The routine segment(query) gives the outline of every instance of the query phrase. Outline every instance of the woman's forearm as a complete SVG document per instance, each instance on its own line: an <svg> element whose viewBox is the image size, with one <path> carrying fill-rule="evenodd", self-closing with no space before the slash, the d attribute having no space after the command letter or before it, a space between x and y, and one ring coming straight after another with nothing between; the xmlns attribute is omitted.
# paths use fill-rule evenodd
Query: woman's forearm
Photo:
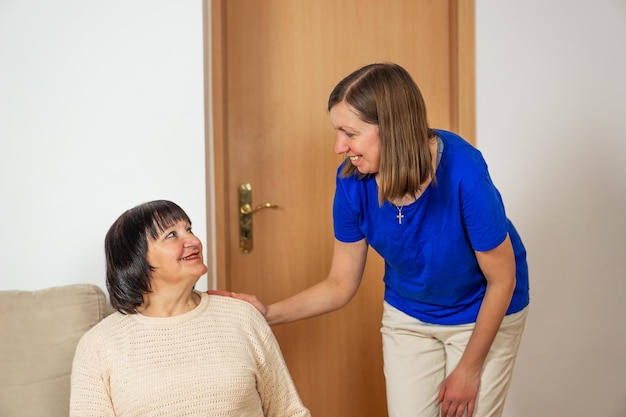
<svg viewBox="0 0 626 417"><path fill-rule="evenodd" d="M354 292L344 290L340 286L333 284L333 280L327 279L290 297L267 306L267 312L265 316L270 325L282 324L317 316L336 310L344 306L350 301L354 294Z"/></svg>
<svg viewBox="0 0 626 417"><path fill-rule="evenodd" d="M493 250L486 252L477 252L477 258L480 266L487 280L487 286L485 294L476 322L474 330L459 364L462 367L480 372L511 301L516 284L515 260L510 240L508 235L503 243Z"/></svg>
<svg viewBox="0 0 626 417"><path fill-rule="evenodd" d="M485 296L471 337L459 363L458 367L479 373L481 372L483 365L509 306L513 291L514 285L499 282L499 283L488 284Z"/></svg>

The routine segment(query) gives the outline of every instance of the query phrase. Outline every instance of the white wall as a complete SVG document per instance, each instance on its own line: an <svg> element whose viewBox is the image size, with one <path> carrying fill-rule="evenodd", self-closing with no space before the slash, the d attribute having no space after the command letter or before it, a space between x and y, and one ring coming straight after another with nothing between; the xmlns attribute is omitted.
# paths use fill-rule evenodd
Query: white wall
<svg viewBox="0 0 626 417"><path fill-rule="evenodd" d="M518 227L527 246L531 276L531 310L504 417L626 417L626 360L626 146L626 0L476 0L477 53L477 145L485 154L495 181L505 198L509 215Z"/></svg>
<svg viewBox="0 0 626 417"><path fill-rule="evenodd" d="M206 243L206 208L204 146L202 12L202 0L112 0L99 2L80 0L0 0L0 218L3 222L0 243L0 289L33 289L84 282L105 286L103 238L110 225L124 210L148 200L169 199L181 205L193 219L195 233ZM203 277L197 288L208 286Z"/></svg>

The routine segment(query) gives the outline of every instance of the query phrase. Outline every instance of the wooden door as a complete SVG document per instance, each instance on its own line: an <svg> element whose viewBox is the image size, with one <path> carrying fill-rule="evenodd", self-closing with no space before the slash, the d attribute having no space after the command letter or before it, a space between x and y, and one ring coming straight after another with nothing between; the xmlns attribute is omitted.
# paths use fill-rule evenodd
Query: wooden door
<svg viewBox="0 0 626 417"><path fill-rule="evenodd" d="M372 62L393 61L405 67L416 79L425 97L432 126L454 130L473 140L474 121L473 40L473 0L212 0L204 6L211 16L211 46L212 112L210 116L213 139L218 288L255 294L266 304L285 298L323 279L330 267L333 239L331 212L336 169L342 158L333 153L335 136L325 108L329 92L341 78L361 66ZM370 251L367 268L358 294L346 308L330 314L273 328L303 401L316 417L385 416L386 408L380 333L383 287L383 263L376 253ZM264 209L253 215L254 248L249 254L239 251L238 185L251 183L253 205L269 202L279 205L277 209Z"/></svg>

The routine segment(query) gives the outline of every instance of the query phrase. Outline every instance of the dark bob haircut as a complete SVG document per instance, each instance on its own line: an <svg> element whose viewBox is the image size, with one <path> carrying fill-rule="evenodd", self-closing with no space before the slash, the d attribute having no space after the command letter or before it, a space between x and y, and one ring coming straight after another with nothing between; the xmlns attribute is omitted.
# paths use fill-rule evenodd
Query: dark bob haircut
<svg viewBox="0 0 626 417"><path fill-rule="evenodd" d="M111 306L116 310L124 314L135 314L138 308L143 302L143 295L151 291L150 279L153 268L147 263L148 239L154 240L166 229L181 221L192 223L184 210L173 202L164 200L156 200L139 205L123 213L112 225L106 235L105 240L106 270L106 283L109 294Z"/></svg>

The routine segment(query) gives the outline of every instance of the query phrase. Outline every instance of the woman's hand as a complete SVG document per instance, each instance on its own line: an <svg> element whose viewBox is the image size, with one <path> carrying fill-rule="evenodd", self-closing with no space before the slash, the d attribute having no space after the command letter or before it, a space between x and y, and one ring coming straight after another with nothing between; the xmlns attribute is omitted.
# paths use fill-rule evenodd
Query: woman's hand
<svg viewBox="0 0 626 417"><path fill-rule="evenodd" d="M466 372L462 369L457 368L445 379L440 389L437 403L441 404L441 417L462 417L467 408L467 417L472 417L478 392L480 381L480 373L472 372Z"/></svg>
<svg viewBox="0 0 626 417"><path fill-rule="evenodd" d="M226 296L233 298L242 300L247 302L254 306L265 318L267 313L267 308L256 296L243 293L236 293L227 291L219 290L208 290L207 293L211 295L215 295Z"/></svg>

